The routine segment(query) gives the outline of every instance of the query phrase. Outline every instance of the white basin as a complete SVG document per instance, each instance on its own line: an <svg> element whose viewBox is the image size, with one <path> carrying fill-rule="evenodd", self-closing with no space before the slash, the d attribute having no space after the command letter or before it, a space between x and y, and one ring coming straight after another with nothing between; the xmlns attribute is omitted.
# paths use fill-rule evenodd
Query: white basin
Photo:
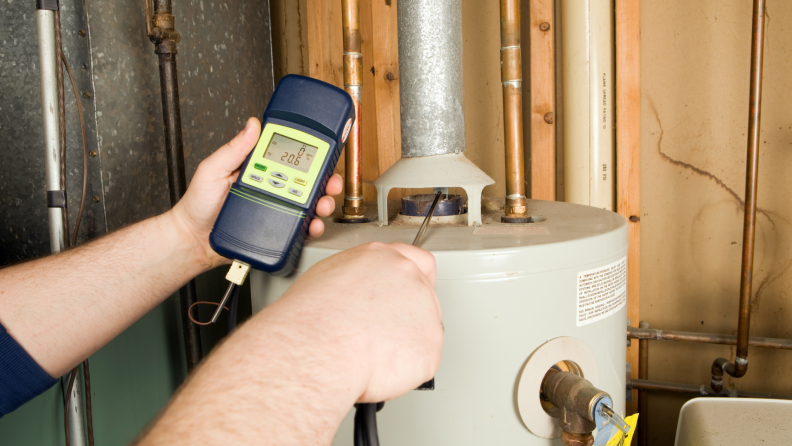
<svg viewBox="0 0 792 446"><path fill-rule="evenodd" d="M712 398L697 398L687 402L681 409L675 441L675 446L699 446L732 445L750 446L754 445L769 446L788 446L792 435L792 401L787 400Z"/></svg>

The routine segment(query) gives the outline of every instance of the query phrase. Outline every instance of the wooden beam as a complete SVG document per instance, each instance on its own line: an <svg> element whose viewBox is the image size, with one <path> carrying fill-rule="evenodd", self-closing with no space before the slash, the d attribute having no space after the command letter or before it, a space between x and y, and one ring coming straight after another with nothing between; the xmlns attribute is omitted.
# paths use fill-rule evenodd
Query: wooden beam
<svg viewBox="0 0 792 446"><path fill-rule="evenodd" d="M363 82L361 108L361 170L363 181L363 196L366 201L376 201L376 191L372 183L379 177L379 147L378 142L379 126L376 111L375 78L373 71L375 54L382 50L374 42L374 34L377 22L372 15L372 2L368 0L360 0L360 13L362 52L363 56L362 63Z"/></svg>
<svg viewBox="0 0 792 446"><path fill-rule="evenodd" d="M307 19L308 59L308 76L319 79L337 86L343 89L343 46L341 12L341 5L339 1L327 0L307 0L307 6L306 15Z"/></svg>
<svg viewBox="0 0 792 446"><path fill-rule="evenodd" d="M554 0L529 0L529 4L530 74L529 92L530 96L530 139L531 199L556 200L556 137L555 114L555 12Z"/></svg>
<svg viewBox="0 0 792 446"><path fill-rule="evenodd" d="M307 31L307 50L308 69L306 75L329 83L343 89L343 51L342 14L340 1L328 0L306 0L305 19ZM345 159L343 152L334 171L344 176ZM343 204L344 192L334 197L338 207Z"/></svg>
<svg viewBox="0 0 792 446"><path fill-rule="evenodd" d="M372 46L376 49L373 53L373 69L375 112L377 121L378 171L379 176L401 158L399 78L397 19L397 0L386 1L380 0L371 1Z"/></svg>
<svg viewBox="0 0 792 446"><path fill-rule="evenodd" d="M639 323L640 251L640 134L641 112L640 67L640 0L616 0L616 99L617 189L617 212L628 219L628 317L633 327L637 327ZM638 378L638 342L633 342L627 353L627 359L632 365L632 378ZM638 393L634 391L633 402L630 406L634 413Z"/></svg>

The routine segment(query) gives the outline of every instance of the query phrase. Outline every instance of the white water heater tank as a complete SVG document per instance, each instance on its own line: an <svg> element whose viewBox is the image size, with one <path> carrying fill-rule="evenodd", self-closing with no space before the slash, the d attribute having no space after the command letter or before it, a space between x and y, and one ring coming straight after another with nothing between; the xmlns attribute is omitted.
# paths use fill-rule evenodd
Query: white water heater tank
<svg viewBox="0 0 792 446"><path fill-rule="evenodd" d="M540 397L541 378L555 363L579 373L613 398L616 411L624 415L626 376L626 340L627 222L623 217L608 211L575 204L529 200L529 209L539 222L520 225L500 224L500 212L485 213L482 227L431 223L420 246L436 256L438 273L437 290L442 307L445 334L441 364L435 378L435 390L416 390L386 404L378 416L379 439L383 445L435 446L440 445L560 445L558 422L544 411ZM253 308L256 312L279 298L298 276L316 263L340 251L371 241L412 243L419 227L406 224L338 224L327 218L325 235L306 244L295 273L288 277L275 277L255 271L251 274ZM335 437L334 446L351 446L353 439L352 410Z"/></svg>

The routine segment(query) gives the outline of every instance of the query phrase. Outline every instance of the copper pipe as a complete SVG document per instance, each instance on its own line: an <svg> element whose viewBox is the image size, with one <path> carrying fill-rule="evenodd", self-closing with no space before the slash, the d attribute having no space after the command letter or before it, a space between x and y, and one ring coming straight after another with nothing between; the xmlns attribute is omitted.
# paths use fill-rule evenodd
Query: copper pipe
<svg viewBox="0 0 792 446"><path fill-rule="evenodd" d="M761 117L762 76L763 66L763 49L765 26L765 0L754 0L753 12L749 114L745 202L744 219L743 248L741 275L739 317L736 354L734 363L722 358L715 359L712 366L712 388L717 392L721 391L723 371L736 378L743 377L747 373L748 361L749 333L755 234L759 144Z"/></svg>
<svg viewBox="0 0 792 446"><path fill-rule="evenodd" d="M666 392L701 396L720 397L757 398L792 400L792 395L777 394L766 392L747 391L732 389L723 389L717 393L706 385L696 385L637 379L632 381L632 388L641 390Z"/></svg>
<svg viewBox="0 0 792 446"><path fill-rule="evenodd" d="M175 18L173 14L171 0L145 0L146 26L147 35L155 46L155 52L158 56L165 140L165 149L171 206L175 206L187 191L180 109L176 56L178 52L176 44L180 41L180 34L175 28ZM191 307L197 300L197 290L196 283L193 278L179 290L182 328L188 372L193 370L203 358L200 327L191 321L189 313Z"/></svg>
<svg viewBox="0 0 792 446"><path fill-rule="evenodd" d="M354 102L356 118L347 140L345 148L345 194L342 221L351 223L356 222L365 222L363 202L363 195L361 165L361 145L360 130L362 86L362 51L358 0L342 0L344 84L345 90L349 93Z"/></svg>
<svg viewBox="0 0 792 446"><path fill-rule="evenodd" d="M500 0L501 24L501 72L503 91L505 144L506 158L506 198L503 221L511 223L520 223L527 222L528 217L525 193L523 131L522 91L521 86L522 82L520 4L520 0Z"/></svg>
<svg viewBox="0 0 792 446"><path fill-rule="evenodd" d="M738 340L736 335L715 334L660 330L636 328L628 327L628 338L636 339L657 340L712 344L729 345L737 345ZM787 339L756 337L750 337L748 346L755 347L792 350L792 340Z"/></svg>
<svg viewBox="0 0 792 446"><path fill-rule="evenodd" d="M639 413L638 424L638 446L648 446L648 392L641 388L638 392ZM638 374L640 380L648 380L649 357L648 352L649 343L648 339L639 339L639 367ZM649 329L649 322L641 321L638 326L643 329Z"/></svg>

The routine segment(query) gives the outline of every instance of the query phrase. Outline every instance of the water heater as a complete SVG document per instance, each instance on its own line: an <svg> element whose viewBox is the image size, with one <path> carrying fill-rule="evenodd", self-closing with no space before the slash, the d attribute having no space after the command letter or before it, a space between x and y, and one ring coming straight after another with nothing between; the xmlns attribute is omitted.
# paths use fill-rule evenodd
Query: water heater
<svg viewBox="0 0 792 446"><path fill-rule="evenodd" d="M540 398L541 379L553 365L581 375L612 396L616 411L624 415L626 370L627 222L623 217L609 211L565 202L528 201L534 223L516 225L499 223L503 211L483 211L481 224L470 226L434 218L420 246L434 253L438 268L437 291L442 306L445 331L442 359L433 390L416 390L387 403L377 417L381 444L418 446L455 445L558 445L561 432L558 420L547 415L548 403ZM277 300L299 275L316 263L340 251L371 241L412 243L418 227L408 219L391 219L387 226L379 225L372 213L372 223L342 224L325 218L326 232L320 239L308 241L294 274L279 278L255 271L251 275L253 310L258 311ZM334 446L350 446L353 439L352 409L336 435Z"/></svg>

